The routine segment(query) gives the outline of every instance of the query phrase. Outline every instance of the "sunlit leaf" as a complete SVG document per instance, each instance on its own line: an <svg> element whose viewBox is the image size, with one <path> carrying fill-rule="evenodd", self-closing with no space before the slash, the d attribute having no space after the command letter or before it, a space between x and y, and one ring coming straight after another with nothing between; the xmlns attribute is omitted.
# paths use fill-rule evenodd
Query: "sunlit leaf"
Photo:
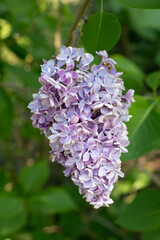
<svg viewBox="0 0 160 240"><path fill-rule="evenodd" d="M1 39L6 39L11 33L11 29L12 31L11 26L7 20L6 22L6 20L1 18L0 21L0 33Z"/></svg>

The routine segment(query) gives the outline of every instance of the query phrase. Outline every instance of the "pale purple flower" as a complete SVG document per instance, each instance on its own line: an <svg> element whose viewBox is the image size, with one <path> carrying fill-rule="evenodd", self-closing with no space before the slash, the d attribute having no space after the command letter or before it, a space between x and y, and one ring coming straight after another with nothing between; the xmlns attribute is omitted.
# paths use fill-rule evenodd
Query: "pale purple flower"
<svg viewBox="0 0 160 240"><path fill-rule="evenodd" d="M42 74L46 74L50 76L52 76L56 73L56 69L57 69L55 66L55 60L51 59L52 60L46 61L45 60L43 65L41 65L41 68Z"/></svg>
<svg viewBox="0 0 160 240"><path fill-rule="evenodd" d="M86 53L82 55L80 59L80 63L79 63L78 67L80 70L87 71L89 69L89 65L94 59L93 55L88 53Z"/></svg>
<svg viewBox="0 0 160 240"><path fill-rule="evenodd" d="M80 97L79 103L78 106L80 110L81 113L85 108L87 108L88 105L91 105L92 101L91 98L91 94L89 93L85 93L83 89L81 88L78 93Z"/></svg>
<svg viewBox="0 0 160 240"><path fill-rule="evenodd" d="M92 105L92 108L95 109L100 109L104 106L108 107L110 110L112 107L111 103L112 99L111 101L111 95L107 93L103 94L100 100L101 101L98 101Z"/></svg>
<svg viewBox="0 0 160 240"><path fill-rule="evenodd" d="M107 66L108 68L108 65L113 68L115 67L113 66L117 63L111 58L108 58L108 55L106 51L104 50L105 51L101 51L97 52L96 50L96 54L100 56L102 59L102 64Z"/></svg>
<svg viewBox="0 0 160 240"><path fill-rule="evenodd" d="M94 161L99 157L102 151L101 147L98 144L99 141L94 139L95 138L89 138L87 141L86 146L86 150L83 155L83 162L87 162L91 159L90 158Z"/></svg>
<svg viewBox="0 0 160 240"><path fill-rule="evenodd" d="M68 158L65 162L66 167L72 167L76 166L78 170L82 170L84 167L84 163L80 160L82 159L78 158L72 157L73 158Z"/></svg>
<svg viewBox="0 0 160 240"><path fill-rule="evenodd" d="M126 148L129 143L127 135L127 128L123 121L129 121L128 109L134 101L133 96L135 90L129 90L123 97L122 92L124 88L123 80L120 77L122 73L117 72L114 66L116 62L109 57L106 51L95 52L102 58L101 64L90 66L94 58L90 53L84 53L84 49L80 49L62 46L59 55L53 60L45 61L41 68L42 72L39 80L42 86L37 94L33 94L33 100L28 106L33 114L31 118L33 122L33 126L39 128L45 135L48 138L51 149L50 153L53 155L53 160L63 165L65 169L64 172L65 176L71 176L72 181L79 187L79 192L84 195L84 198L96 208L103 206L108 206L113 203L110 195L119 176L122 177L125 175L121 172L121 164L120 157L122 152L127 152Z"/></svg>
<svg viewBox="0 0 160 240"><path fill-rule="evenodd" d="M72 88L68 89L65 87L62 94L62 99L66 106L67 107L69 107L73 101L75 103L78 97L77 98L77 93L79 89L79 87L77 86L74 87L70 87Z"/></svg>
<svg viewBox="0 0 160 240"><path fill-rule="evenodd" d="M78 56L79 52L80 51L76 48L62 46L60 50L60 53L57 57L58 62L57 65L58 67L62 67L65 63L67 66L70 65L74 66L74 59Z"/></svg>
<svg viewBox="0 0 160 240"><path fill-rule="evenodd" d="M39 97L39 94L33 94L34 101L33 101L29 103L28 108L30 108L32 113L38 114L41 109L44 109L45 111L45 106L43 106Z"/></svg>
<svg viewBox="0 0 160 240"><path fill-rule="evenodd" d="M70 144L73 139L73 141L77 140L77 129L76 125L72 125L68 126L66 125L62 125L61 127L60 140L62 144Z"/></svg>
<svg viewBox="0 0 160 240"><path fill-rule="evenodd" d="M62 69L58 71L59 81L65 84L65 85L72 84L73 80L74 79L78 78L78 74L74 71L71 71L72 67L72 65L70 68L70 66L65 69L67 70Z"/></svg>
<svg viewBox="0 0 160 240"><path fill-rule="evenodd" d="M51 144L57 142L59 140L60 136L60 132L54 129L54 127L50 127L51 134L52 135L48 136L48 140L49 139Z"/></svg>
<svg viewBox="0 0 160 240"><path fill-rule="evenodd" d="M128 91L123 97L124 101L125 99L129 108L131 105L130 103L135 102L134 97L133 99L134 92L135 91L131 89L129 90Z"/></svg>
<svg viewBox="0 0 160 240"><path fill-rule="evenodd" d="M98 51L100 52L96 51L96 54L100 56L102 59L102 61L104 61L108 59L108 53L104 50L102 51Z"/></svg>

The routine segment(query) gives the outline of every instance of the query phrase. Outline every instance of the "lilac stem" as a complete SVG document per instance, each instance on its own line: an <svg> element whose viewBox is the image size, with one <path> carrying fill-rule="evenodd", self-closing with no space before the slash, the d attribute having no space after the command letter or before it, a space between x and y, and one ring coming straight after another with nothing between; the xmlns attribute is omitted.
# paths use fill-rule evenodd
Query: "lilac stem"
<svg viewBox="0 0 160 240"><path fill-rule="evenodd" d="M91 8L92 7L95 0L86 0L83 5L82 8L79 13L76 20L75 21L69 33L68 38L66 43L66 47L67 46L71 45L72 42L75 47L78 45L78 41L81 33L81 29L84 21L87 21L88 16ZM75 34L74 42L72 41L73 37L73 34Z"/></svg>

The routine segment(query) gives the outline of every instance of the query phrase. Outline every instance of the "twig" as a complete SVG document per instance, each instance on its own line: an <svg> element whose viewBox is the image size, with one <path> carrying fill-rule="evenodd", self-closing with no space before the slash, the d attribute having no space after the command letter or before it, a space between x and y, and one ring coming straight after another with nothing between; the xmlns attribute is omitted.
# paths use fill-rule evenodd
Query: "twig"
<svg viewBox="0 0 160 240"><path fill-rule="evenodd" d="M74 47L75 46L79 45L78 44L78 42L82 26L82 25L85 20L86 22L91 8L95 0L86 0L83 5L82 8L79 13L76 20L73 25L69 33L68 38L66 43L66 47L67 46L71 45L73 36L74 33L75 35Z"/></svg>
<svg viewBox="0 0 160 240"><path fill-rule="evenodd" d="M73 46L74 44L74 48L75 47L79 46L78 45L79 38L81 33L81 30L83 21L82 19L78 25L77 29L75 33L75 38Z"/></svg>

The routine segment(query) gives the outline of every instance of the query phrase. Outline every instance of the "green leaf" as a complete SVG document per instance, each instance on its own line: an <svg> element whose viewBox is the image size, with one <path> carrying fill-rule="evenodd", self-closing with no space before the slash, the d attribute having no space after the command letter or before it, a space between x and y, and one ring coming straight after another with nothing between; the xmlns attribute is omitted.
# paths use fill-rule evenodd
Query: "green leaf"
<svg viewBox="0 0 160 240"><path fill-rule="evenodd" d="M53 187L49 189L48 189L37 195L31 198L31 203L30 208L32 212L47 214L62 213L68 211L77 209L76 208L76 206L73 200L72 199L64 189L59 187Z"/></svg>
<svg viewBox="0 0 160 240"><path fill-rule="evenodd" d="M116 54L112 55L112 57L117 63L116 66L117 71L123 72L123 73L122 77L124 81L124 85L126 90L133 89L135 90L136 94L140 93L142 88L142 79L144 78L144 74L138 66L133 62L129 59L119 54Z"/></svg>
<svg viewBox="0 0 160 240"><path fill-rule="evenodd" d="M160 238L160 229L155 229L155 230L148 232L143 233L142 236L141 240L159 240Z"/></svg>
<svg viewBox="0 0 160 240"><path fill-rule="evenodd" d="M157 40L157 31L160 31L160 23L159 25L160 19L160 9L128 9L128 13L130 21L130 27L143 38L145 38L149 40L155 45L155 43ZM143 46L139 45L143 48L142 49L146 47L142 45ZM137 23L138 21L138 25ZM140 50L141 52L141 49Z"/></svg>
<svg viewBox="0 0 160 240"><path fill-rule="evenodd" d="M160 71L156 71L151 73L146 77L146 82L149 87L154 91L156 91L160 85Z"/></svg>
<svg viewBox="0 0 160 240"><path fill-rule="evenodd" d="M82 35L81 39L85 47L90 53L95 54L95 51L104 50L108 51L109 50L113 48L120 38L121 28L119 21L115 15L108 13L101 12L101 13L96 14L89 16L88 23L83 25L82 31L83 35Z"/></svg>
<svg viewBox="0 0 160 240"><path fill-rule="evenodd" d="M117 62L116 67L116 68L118 71L122 71L123 73L133 75L137 77L138 78L142 79L144 76L144 74L138 66L132 61L126 57L123 56L119 54L113 54L111 57Z"/></svg>
<svg viewBox="0 0 160 240"><path fill-rule="evenodd" d="M141 79L137 77L134 75L124 73L122 76L121 76L124 82L125 91L127 92L129 89L133 89L135 90L135 94L140 94L142 89L143 84Z"/></svg>
<svg viewBox="0 0 160 240"><path fill-rule="evenodd" d="M18 198L11 197L7 197L1 196L0 199L0 236L7 236L17 231L22 228L25 223L26 219L26 215L23 204L22 200Z"/></svg>
<svg viewBox="0 0 160 240"><path fill-rule="evenodd" d="M135 8L146 9L159 9L160 7L160 1L158 0L119 0L121 3L129 7Z"/></svg>
<svg viewBox="0 0 160 240"><path fill-rule="evenodd" d="M144 231L149 231L157 228L160 227L160 192L156 189L148 189L141 192L139 192L137 196L133 202L129 205L126 208L119 218L118 217L117 223L123 227L124 227L131 230L143 232Z"/></svg>
<svg viewBox="0 0 160 240"><path fill-rule="evenodd" d="M19 177L20 183L21 183L23 187L26 192L34 191L38 189L44 185L47 180L49 176L49 171L48 164L44 161L39 161L39 162L35 164L32 166L28 166L23 168L20 172Z"/></svg>
<svg viewBox="0 0 160 240"><path fill-rule="evenodd" d="M4 138L8 136L10 133L12 128L13 118L13 114L12 105L10 100L9 97L4 90L0 87L0 117L1 125L0 138Z"/></svg>
<svg viewBox="0 0 160 240"><path fill-rule="evenodd" d="M159 31L160 29L159 21L160 19L160 9L153 10L149 9L148 10L136 9L130 9L129 14L130 15L131 27L135 28L133 29L138 29L140 33L140 29L143 28L149 31L150 30L154 30ZM137 23L138 21L138 25Z"/></svg>
<svg viewBox="0 0 160 240"><path fill-rule="evenodd" d="M130 144L128 148L128 153L122 154L122 158L121 158L123 161L128 160L134 159L150 151L159 147L160 147L160 117L160 113L155 110L154 108L157 104L158 103L158 99L152 99L151 103L145 98L139 95L135 96L135 100L136 102L132 104L132 106L129 112L133 117L131 119L127 124L127 128L129 133L129 136Z"/></svg>

